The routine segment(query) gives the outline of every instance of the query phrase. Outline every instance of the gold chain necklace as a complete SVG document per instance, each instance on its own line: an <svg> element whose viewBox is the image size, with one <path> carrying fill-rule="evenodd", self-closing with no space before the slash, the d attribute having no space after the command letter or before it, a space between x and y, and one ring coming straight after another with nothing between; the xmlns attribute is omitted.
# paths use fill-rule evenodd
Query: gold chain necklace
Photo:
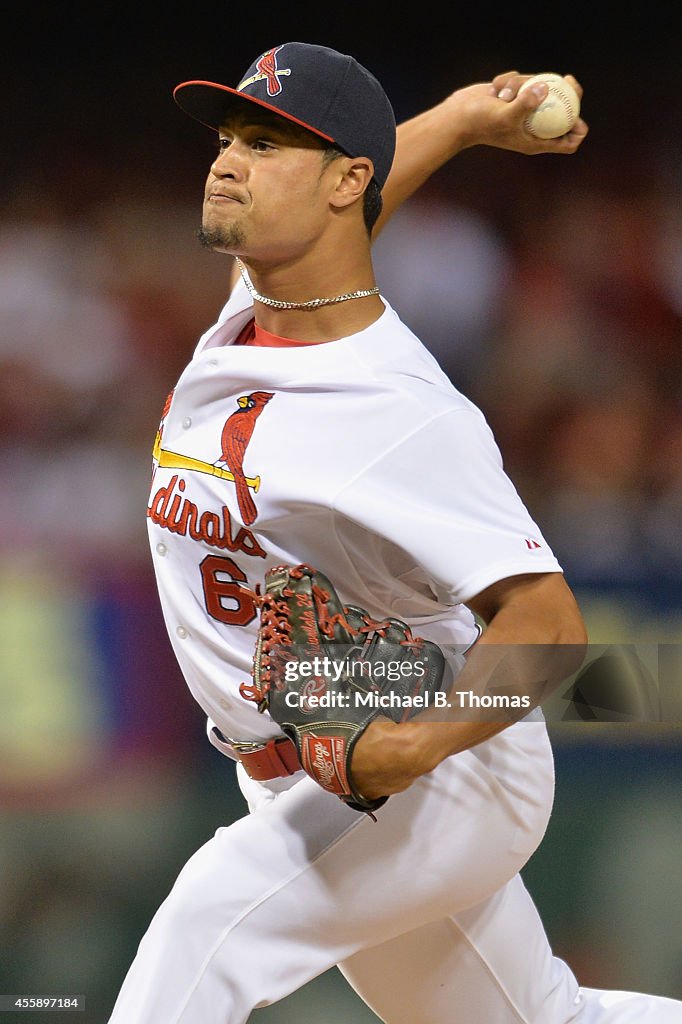
<svg viewBox="0 0 682 1024"><path fill-rule="evenodd" d="M244 282L252 298L270 307L282 310L286 309L309 310L332 304L343 302L352 299L360 298L379 294L378 285L371 289L360 290L349 292L330 298L317 298L301 302L293 302L275 299L262 295L255 289L243 264L240 259L236 258L237 264Z"/></svg>

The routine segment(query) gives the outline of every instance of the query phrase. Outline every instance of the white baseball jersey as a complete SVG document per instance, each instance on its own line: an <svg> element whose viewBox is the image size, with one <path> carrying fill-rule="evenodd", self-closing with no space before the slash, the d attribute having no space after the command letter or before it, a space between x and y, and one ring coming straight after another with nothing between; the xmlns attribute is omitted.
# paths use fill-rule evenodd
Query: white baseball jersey
<svg viewBox="0 0 682 1024"><path fill-rule="evenodd" d="M213 724L227 737L260 740L279 734L279 728L239 694L239 684L249 682L258 621L251 591L273 564L306 562L323 571L337 586L342 601L362 606L378 617L392 614L407 621L417 633L444 645L468 646L477 633L472 614L462 603L501 578L524 573L562 570L505 472L498 447L480 410L457 391L428 351L388 305L377 322L354 335L328 343L282 348L266 348L232 344L253 315L251 298L240 281L215 326L204 334L166 405L156 444L148 517L151 546L164 615L174 650L191 691Z"/></svg>
<svg viewBox="0 0 682 1024"><path fill-rule="evenodd" d="M476 634L472 616L461 603L499 578L529 571L561 571L502 468L500 455L481 413L453 388L433 359L390 308L367 330L332 343L281 349L234 345L253 310L241 286L200 344L165 408L156 448L148 524L162 603L173 646L194 696L225 736L263 740L279 730L238 693L239 683L249 681L257 625L252 590L274 563L306 561L330 575L343 600L364 605L372 615L397 614L441 644L468 644ZM554 777L551 750L542 716L535 713L488 740L443 761L381 807L373 823L302 773L258 783L236 768L250 813L216 832L187 862L143 937L112 1011L111 1024L246 1024L254 1009L276 1002L335 964L379 1019L395 1024L473 1022L492 1024L681 1024L681 1003L647 995L580 988L569 966L555 956L519 872L543 837L551 810Z"/></svg>

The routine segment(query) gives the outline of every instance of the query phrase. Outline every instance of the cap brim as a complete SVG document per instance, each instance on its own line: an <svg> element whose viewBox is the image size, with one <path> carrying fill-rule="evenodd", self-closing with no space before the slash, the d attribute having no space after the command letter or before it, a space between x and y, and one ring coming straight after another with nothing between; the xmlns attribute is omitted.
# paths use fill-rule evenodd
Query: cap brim
<svg viewBox="0 0 682 1024"><path fill-rule="evenodd" d="M276 106L221 84L202 81L189 81L178 84L173 91L173 98L180 108L191 117L211 128L218 130L224 122L229 112L237 102L254 104L296 124L331 143L336 142L333 138Z"/></svg>

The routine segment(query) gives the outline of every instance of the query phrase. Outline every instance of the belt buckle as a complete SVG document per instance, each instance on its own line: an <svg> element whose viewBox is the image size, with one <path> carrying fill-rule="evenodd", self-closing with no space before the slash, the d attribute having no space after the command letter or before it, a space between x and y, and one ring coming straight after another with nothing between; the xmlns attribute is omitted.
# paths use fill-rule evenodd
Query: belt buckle
<svg viewBox="0 0 682 1024"><path fill-rule="evenodd" d="M230 737L226 737L227 741L234 750L240 753L252 753L261 749L265 749L266 743L261 741L246 741L234 739Z"/></svg>

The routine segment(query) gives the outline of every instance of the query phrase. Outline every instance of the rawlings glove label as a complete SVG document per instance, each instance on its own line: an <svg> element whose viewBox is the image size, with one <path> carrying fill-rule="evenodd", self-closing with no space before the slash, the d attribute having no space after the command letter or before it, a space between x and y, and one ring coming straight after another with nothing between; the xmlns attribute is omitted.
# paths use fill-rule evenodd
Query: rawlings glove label
<svg viewBox="0 0 682 1024"><path fill-rule="evenodd" d="M346 740L340 737L304 734L301 739L300 759L304 770L310 775L325 789L341 797L347 795L350 791L346 769Z"/></svg>

